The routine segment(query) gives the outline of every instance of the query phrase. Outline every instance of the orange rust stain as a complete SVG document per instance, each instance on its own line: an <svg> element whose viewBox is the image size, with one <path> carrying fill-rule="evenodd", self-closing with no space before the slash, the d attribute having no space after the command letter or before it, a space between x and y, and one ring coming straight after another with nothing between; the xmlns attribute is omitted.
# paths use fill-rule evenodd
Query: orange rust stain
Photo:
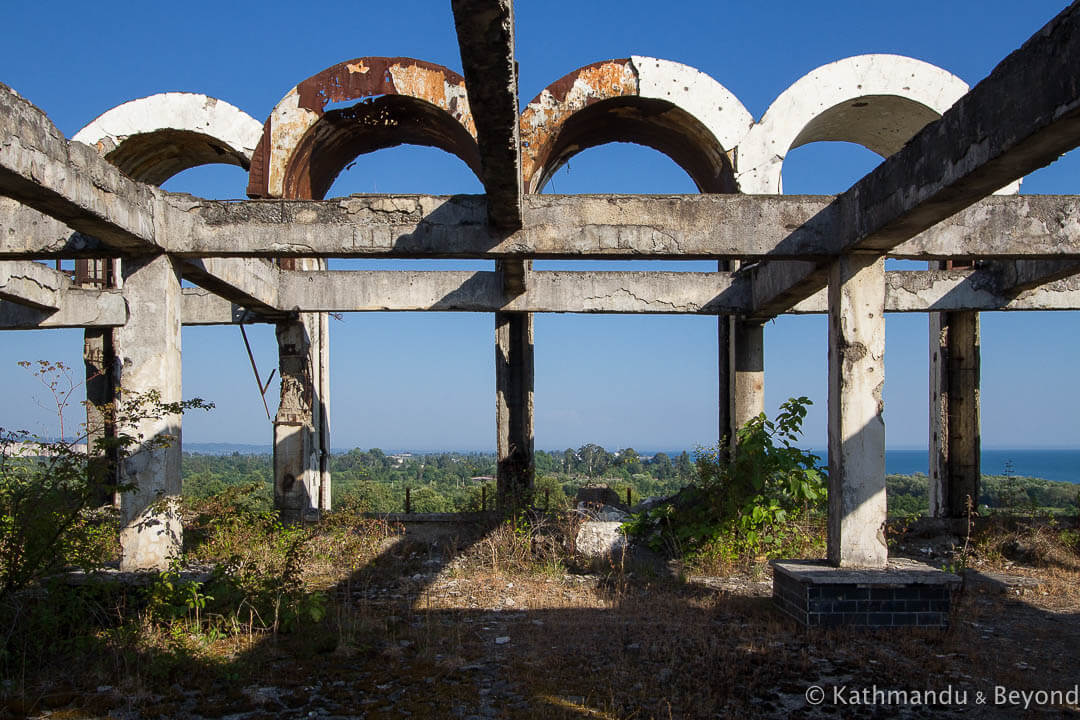
<svg viewBox="0 0 1080 720"><path fill-rule="evenodd" d="M347 68L350 73L356 73L365 74L369 72L370 68L366 65L361 60L355 63L350 63L346 65Z"/></svg>
<svg viewBox="0 0 1080 720"><path fill-rule="evenodd" d="M467 101L463 82L455 83L446 75L438 70L417 65L394 64L389 69L396 89L399 94L413 96L434 104L457 118L475 138L476 134L475 124L470 112L461 112L460 108L452 107L451 99L456 97L458 103ZM459 88L459 93L453 93L450 100L447 96L448 85Z"/></svg>
<svg viewBox="0 0 1080 720"><path fill-rule="evenodd" d="M546 161L547 157L567 118L588 105L607 99L638 94L638 79L631 64L626 61L610 61L585 67L563 78L550 86L534 102L529 104L521 115L519 129L522 143L521 156L523 178L527 192L535 191L529 186L533 177Z"/></svg>

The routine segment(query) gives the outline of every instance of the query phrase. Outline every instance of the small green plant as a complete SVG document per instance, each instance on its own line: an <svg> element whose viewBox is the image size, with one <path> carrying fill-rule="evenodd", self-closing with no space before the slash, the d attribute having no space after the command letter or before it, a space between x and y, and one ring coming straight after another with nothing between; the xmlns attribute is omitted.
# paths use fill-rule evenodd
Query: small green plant
<svg viewBox="0 0 1080 720"><path fill-rule="evenodd" d="M811 533L799 524L808 520L822 504L826 495L824 470L818 466L818 457L795 446L810 400L801 396L785 401L774 421L761 414L739 429L730 458L718 447L700 449L697 461L697 482L681 491L672 501L635 516L626 527L629 533L646 539L655 550L667 549L678 554L727 562L753 559L759 556L796 552L810 540Z"/></svg>
<svg viewBox="0 0 1080 720"><path fill-rule="evenodd" d="M61 433L59 440L47 440L23 431L0 430L0 596L23 587L34 580L68 566L95 567L114 554L118 522L115 513L107 509L94 509L109 492L128 490L126 486L117 486L101 458L112 457L122 460L141 448L167 446L172 439L161 435L149 439L123 432L98 438L86 454L78 448L90 434L84 423L78 436L68 439L64 415L73 393L83 383L73 380L71 369L61 363L21 362L49 391L55 404ZM162 403L158 393L125 393L123 402L100 407L100 415L113 427L133 427L142 420L180 414L194 408L209 409L214 406L199 399L175 403Z"/></svg>

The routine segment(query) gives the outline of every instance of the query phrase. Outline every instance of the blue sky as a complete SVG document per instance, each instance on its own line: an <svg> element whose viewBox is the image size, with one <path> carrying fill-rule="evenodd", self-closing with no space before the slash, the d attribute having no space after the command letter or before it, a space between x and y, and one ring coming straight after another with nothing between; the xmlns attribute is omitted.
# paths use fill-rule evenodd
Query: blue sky
<svg viewBox="0 0 1080 720"><path fill-rule="evenodd" d="M386 4L241 2L131 3L13 3L5 9L6 38L0 49L0 79L44 110L68 137L101 113L130 99L165 91L200 92L228 101L261 121L287 90L301 80L342 60L371 55L411 56L461 70L449 2L400 1ZM724 84L757 119L780 92L816 66L859 53L900 53L936 64L974 85L1065 5L1060 2L1009 2L659 3L634 0L578 2L521 0L515 10L521 98L525 103L551 82L586 63L634 54L654 56L692 65ZM680 448L716 442L715 317L542 315L536 318L536 444L545 450L596 442L609 447ZM491 449L494 444L493 318L476 314L369 313L330 321L333 447ZM985 447L1076 447L1080 337L1076 313L983 313L983 442ZM217 410L185 419L185 441L269 443L270 431L237 327L184 329L184 394L214 401ZM806 425L808 445L825 445L826 318L779 318L766 331L766 401L769 412L791 395L809 395L816 403ZM81 331L35 331L0 335L0 426L54 434L56 424L49 397L15 362L42 358L81 367ZM924 315L888 318L886 360L886 428L890 448L926 446L927 323ZM610 145L583 152L556 175L547 192L695 192L686 174L665 156L637 145ZM479 193L481 186L460 161L435 149L400 147L362 157L333 186L330 196L362 192ZM860 147L824 142L793 151L784 166L785 191L793 193L841 192L879 161ZM209 197L243 197L247 176L237 168L219 166L187 170L164 187ZM1024 193L1080 193L1080 160L1075 152L1026 179ZM273 330L263 325L249 330L263 379L277 363ZM711 266L685 263L638 266L695 269ZM486 269L491 263L471 262L437 266ZM363 267L404 267L404 263L367 263Z"/></svg>

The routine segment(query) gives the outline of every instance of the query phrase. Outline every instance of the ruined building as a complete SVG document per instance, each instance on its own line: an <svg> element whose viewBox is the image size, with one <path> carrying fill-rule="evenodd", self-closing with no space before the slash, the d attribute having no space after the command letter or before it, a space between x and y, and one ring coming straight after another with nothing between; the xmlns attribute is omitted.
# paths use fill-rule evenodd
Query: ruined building
<svg viewBox="0 0 1080 720"><path fill-rule="evenodd" d="M511 0L454 0L464 76L418 59L371 57L347 60L296 84L261 123L221 99L173 92L135 100L107 111L67 140L44 114L4 86L0 95L0 322L2 328L85 327L86 360L103 373L90 387L91 399L108 400L117 391L158 390L165 401L180 400L182 324L275 323L282 397L274 426L275 500L289 517L311 517L329 506L328 313L373 310L454 310L493 313L496 359L498 490L504 505L529 488L533 475L533 312L716 314L723 435L763 409L763 323L782 313L829 313L829 562L840 569L886 567L883 387L884 312L927 312L931 339L931 506L935 516L959 515L979 476L979 310L1080 309L1080 210L1074 197L1016 195L1020 179L1080 143L1080 8L1074 3L972 89L947 71L906 57L867 54L816 68L780 94L758 121L715 79L684 65L644 56L593 63L557 80L519 111ZM693 178L700 195L576 197L538 194L555 171L580 150L612 141L639 142L667 154ZM324 196L339 172L358 154L403 143L435 146L459 157L482 179L484 196ZM136 489L122 495L124 567L160 567L177 547L182 529L163 500L180 491L180 445L138 452L121 463L120 477ZM780 169L789 150L822 139L856 142L888 159L841 196L783 196ZM206 163L231 163L249 170L248 202L217 202L169 194L156 186L183 169ZM709 259L719 263L714 273L532 271L538 258ZM496 272L327 271L330 257L495 259ZM133 432L180 435L180 418L141 421ZM927 261L927 271L885 271L886 257ZM34 260L77 258L75 280ZM181 277L202 289L181 288Z"/></svg>

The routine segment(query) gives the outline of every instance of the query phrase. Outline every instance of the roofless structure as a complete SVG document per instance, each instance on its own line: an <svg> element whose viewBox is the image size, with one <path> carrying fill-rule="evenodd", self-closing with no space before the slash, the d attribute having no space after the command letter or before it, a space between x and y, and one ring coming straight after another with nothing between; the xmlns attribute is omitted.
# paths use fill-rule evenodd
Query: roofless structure
<svg viewBox="0 0 1080 720"><path fill-rule="evenodd" d="M763 408L763 322L782 313L829 313L829 562L840 569L886 566L883 396L885 312L928 312L931 338L931 509L938 516L957 516L979 482L979 310L1080 309L1080 206L1074 196L1016 196L1019 179L1080 143L1080 5L1073 3L970 91L957 77L925 63L892 55L858 56L817 68L785 90L757 122L720 82L690 67L655 58L634 57L596 62L557 79L519 112L512 0L452 0L465 76L418 59L374 57L349 59L296 84L261 123L220 99L175 92L134 100L104 113L69 140L13 90L0 85L0 324L5 329L84 327L87 362L101 372L89 388L90 400L107 401L118 392L157 391L165 402L181 400L181 324L275 323L282 397L274 424L275 500L290 518L309 517L329 507L328 312L454 310L494 314L499 502L510 505L533 484L533 313L698 313L718 316L720 426L724 435ZM484 183L483 196L355 196L325 199L334 178L356 155L403 143L436 146L462 159ZM689 196L539 195L551 175L577 152L612 140L641 143L667 154L691 176L702 194ZM162 568L178 547L182 528L166 501L180 491L180 442L170 447L141 450L123 461L123 562L124 568ZM784 196L779 179L787 151L820 139L854 141L886 157L876 169L839 196ZM247 168L249 202L220 202L164 192L156 186L185 168L218 161ZM716 272L543 272L530 269L536 258L712 259ZM327 271L326 258L494 258L495 272ZM180 417L144 420L129 432L180 436ZM927 260L926 271L886 272L885 258ZM33 260L77 258L75 280ZM181 277L202 287L182 289Z"/></svg>

